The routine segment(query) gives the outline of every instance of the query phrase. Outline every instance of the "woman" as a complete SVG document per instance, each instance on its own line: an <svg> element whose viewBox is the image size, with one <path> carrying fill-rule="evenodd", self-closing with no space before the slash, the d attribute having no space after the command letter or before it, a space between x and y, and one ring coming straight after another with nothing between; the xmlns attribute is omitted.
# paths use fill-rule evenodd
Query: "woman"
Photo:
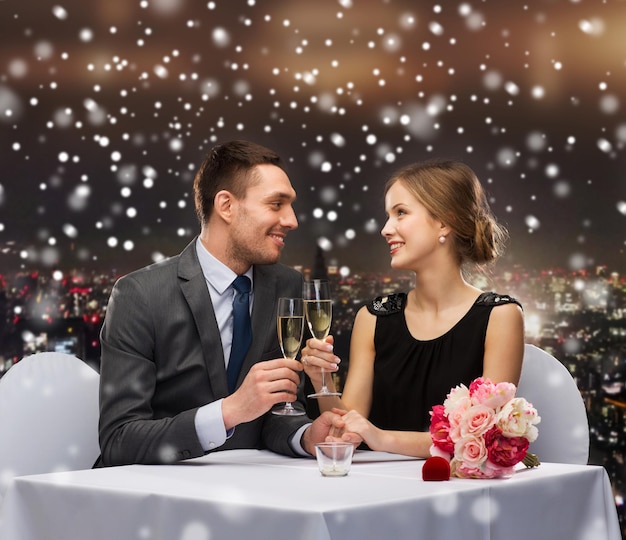
<svg viewBox="0 0 626 540"><path fill-rule="evenodd" d="M492 215L483 190L473 171L463 163L451 161L431 161L402 168L388 182L385 188L385 207L388 219L381 233L389 246L392 268L415 272L417 286L408 292L377 299L360 309L356 316L352 334L349 371L341 399L327 397L317 400L322 411L334 408L344 410L342 439L356 442L364 441L370 449L420 457L430 456L429 412L434 404L442 404L451 388L461 383L467 384L481 375L495 382L506 381L517 384L520 376L524 345L523 313L517 301L505 295L483 292L464 280L463 269L469 265L479 266L495 261L501 253L507 234ZM309 338L302 352L306 372L317 390L321 386L320 368L336 372L339 359L332 353L332 336L325 342Z"/></svg>

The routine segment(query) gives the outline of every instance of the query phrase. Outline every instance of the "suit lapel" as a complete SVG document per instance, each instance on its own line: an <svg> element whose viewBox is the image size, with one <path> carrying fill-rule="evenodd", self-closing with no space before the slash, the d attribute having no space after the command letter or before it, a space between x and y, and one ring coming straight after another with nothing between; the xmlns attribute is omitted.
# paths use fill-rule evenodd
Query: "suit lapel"
<svg viewBox="0 0 626 540"><path fill-rule="evenodd" d="M181 290L190 308L199 336L207 370L209 383L216 398L228 396L228 388L222 344L217 322L206 282L197 258L196 249L194 239L180 255L178 272Z"/></svg>
<svg viewBox="0 0 626 540"><path fill-rule="evenodd" d="M194 239L180 255L178 273L182 292L190 308L200 338L208 374L209 383L216 398L228 396L228 387L222 343L215 315L206 283L197 257ZM272 266L259 265L254 267L254 300L251 320L253 336L253 341L244 361L238 381L238 385L258 358L262 358L268 336L276 332L276 315L275 310L277 278Z"/></svg>

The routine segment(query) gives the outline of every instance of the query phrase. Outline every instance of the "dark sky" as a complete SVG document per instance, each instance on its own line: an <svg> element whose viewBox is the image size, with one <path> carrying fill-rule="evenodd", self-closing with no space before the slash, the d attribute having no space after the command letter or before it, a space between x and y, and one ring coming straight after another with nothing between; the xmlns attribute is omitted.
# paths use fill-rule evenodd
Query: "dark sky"
<svg viewBox="0 0 626 540"><path fill-rule="evenodd" d="M353 271L387 269L388 251L378 233L383 224L382 186L392 171L408 163L432 157L462 159L474 169L488 191L495 214L509 229L512 238L503 264L578 269L606 263L610 269L626 273L626 39L626 1L620 0L425 2L389 0L215 0L61 0L57 3L0 0L0 270L19 268L114 268L124 272L178 252L198 231L191 195L193 173L212 144L243 137L277 149L288 161L292 181L299 195L296 207L301 227L289 237L283 262L311 264L317 243L326 248L328 260Z"/></svg>

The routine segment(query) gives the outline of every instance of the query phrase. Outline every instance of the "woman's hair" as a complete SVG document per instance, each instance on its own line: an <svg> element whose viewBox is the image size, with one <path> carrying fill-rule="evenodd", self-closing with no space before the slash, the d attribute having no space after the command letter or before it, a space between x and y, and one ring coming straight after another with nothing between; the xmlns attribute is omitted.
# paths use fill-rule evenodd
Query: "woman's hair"
<svg viewBox="0 0 626 540"><path fill-rule="evenodd" d="M503 252L508 233L504 227L498 224L489 206L484 190L472 169L463 163L455 161L433 160L407 166L396 172L386 183L385 194L395 182L400 182L430 213L434 218L442 222L452 230L460 264L471 263L478 265L494 262Z"/></svg>
<svg viewBox="0 0 626 540"><path fill-rule="evenodd" d="M215 196L219 191L227 190L240 199L245 197L247 188L254 184L255 176L250 174L257 165L268 164L274 165L286 171L286 167L281 157L275 152L261 145L247 141L235 140L213 147L201 165L195 176L193 187L196 213L201 224L205 224L212 214Z"/></svg>

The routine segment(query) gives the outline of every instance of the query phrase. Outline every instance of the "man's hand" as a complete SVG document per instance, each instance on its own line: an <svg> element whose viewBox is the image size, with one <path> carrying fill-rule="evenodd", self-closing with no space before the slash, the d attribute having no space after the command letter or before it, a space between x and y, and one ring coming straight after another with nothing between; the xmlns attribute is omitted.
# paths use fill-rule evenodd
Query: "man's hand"
<svg viewBox="0 0 626 540"><path fill-rule="evenodd" d="M282 358L264 362L260 362L253 365L241 385L235 392L224 399L222 403L222 413L226 430L233 428L239 424L251 421L263 415L278 403L296 400L297 389L300 381L299 373L302 369L301 363L295 360Z"/></svg>

